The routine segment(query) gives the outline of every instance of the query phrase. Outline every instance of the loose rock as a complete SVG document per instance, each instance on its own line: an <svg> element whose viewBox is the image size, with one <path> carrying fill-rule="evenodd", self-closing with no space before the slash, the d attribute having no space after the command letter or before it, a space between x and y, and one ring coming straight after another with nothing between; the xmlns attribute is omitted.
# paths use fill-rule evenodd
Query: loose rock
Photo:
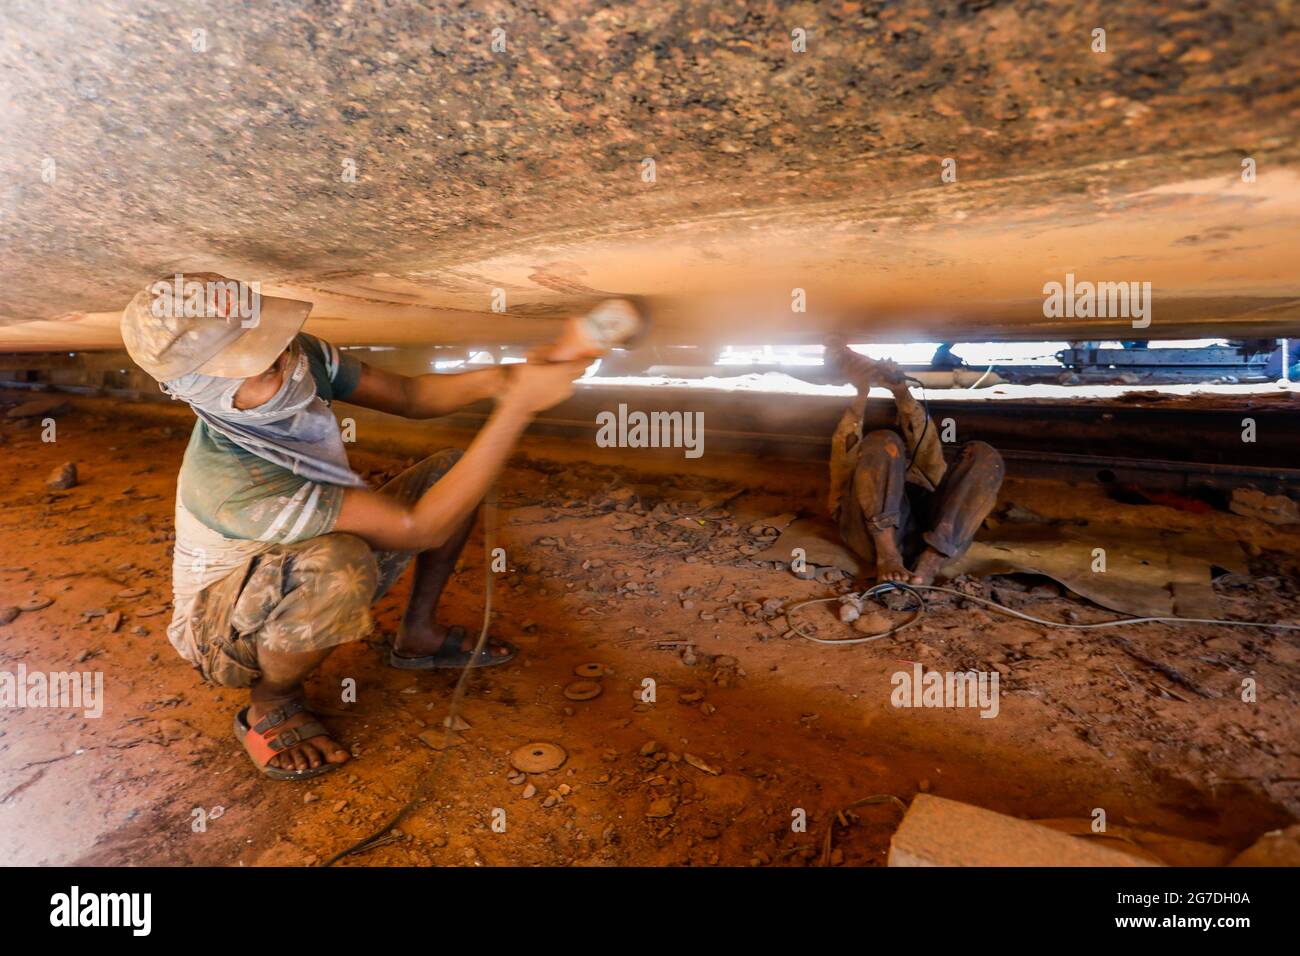
<svg viewBox="0 0 1300 956"><path fill-rule="evenodd" d="M66 462L56 467L50 474L46 482L47 488L51 490L66 490L76 486L78 482L77 466L72 462Z"/></svg>

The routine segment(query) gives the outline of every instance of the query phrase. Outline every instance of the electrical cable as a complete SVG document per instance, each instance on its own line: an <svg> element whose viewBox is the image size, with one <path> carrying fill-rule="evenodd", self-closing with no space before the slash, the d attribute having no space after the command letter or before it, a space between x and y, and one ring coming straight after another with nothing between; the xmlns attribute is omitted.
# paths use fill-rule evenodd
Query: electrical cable
<svg viewBox="0 0 1300 956"><path fill-rule="evenodd" d="M918 622L929 610L921 591L941 592L979 603L1011 616L1048 627L1085 630L1106 628L1146 623L1193 624L1271 628L1283 630L1300 631L1300 625L1260 622L1191 618L1171 616L1137 617L1090 623L1076 623L1051 621L1020 612L994 601L965 593L956 589L933 585L916 585L899 582L883 582L863 591L840 596L812 599L796 603L786 610L785 617L791 631L800 637L818 644L847 646L871 642L894 635ZM811 636L804 631L805 625L796 624L791 615L802 608L815 604L841 601L843 597L855 597L862 601L893 590L905 592L917 601L917 608L908 620L885 631L857 638L835 639L824 639Z"/></svg>
<svg viewBox="0 0 1300 956"><path fill-rule="evenodd" d="M483 622L477 642L458 678L449 704L444 743L434 766L421 782L415 793L389 820L373 833L337 854L324 864L327 868L347 856L363 852L385 842L384 838L411 809L430 796L451 748L456 718L464 696L468 674L486 646L492 611L494 588L494 573L491 566L497 516L495 483L485 495L483 504L485 596ZM568 342L569 347L585 345L596 346L606 352L615 344L628 342L644 331L648 323L632 304L624 300L608 300L579 320L574 330L580 330L580 343Z"/></svg>
<svg viewBox="0 0 1300 956"><path fill-rule="evenodd" d="M905 473L912 467L929 430L931 421L928 409L928 404L923 383L914 377L903 375L903 381L915 384L920 391L924 420L923 428L914 447L908 455Z"/></svg>
<svg viewBox="0 0 1300 956"><path fill-rule="evenodd" d="M492 614L494 587L494 574L491 565L495 536L496 510L495 484L485 496L483 504L484 526L484 551L485 595L482 627L475 646L457 680L449 705L445 726L444 742L434 766L423 779L410 799L380 828L337 854L324 863L323 867L329 867L345 857L364 852L387 841L383 840L408 812L431 795L451 748L456 720L465 692L468 675L485 647Z"/></svg>
<svg viewBox="0 0 1300 956"><path fill-rule="evenodd" d="M985 371L972 385L968 386L968 390L973 390L979 387L982 382L992 373L994 367L994 363L991 363Z"/></svg>

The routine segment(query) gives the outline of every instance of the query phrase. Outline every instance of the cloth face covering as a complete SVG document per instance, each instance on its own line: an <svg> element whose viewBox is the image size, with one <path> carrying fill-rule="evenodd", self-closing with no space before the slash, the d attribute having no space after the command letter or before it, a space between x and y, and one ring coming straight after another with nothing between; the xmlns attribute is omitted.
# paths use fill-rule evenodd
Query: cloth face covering
<svg viewBox="0 0 1300 956"><path fill-rule="evenodd" d="M297 342L291 345L290 372L274 397L253 409L234 408L234 395L246 379L232 379L193 373L162 383L163 392L188 403L200 420L241 448L310 480L351 487L365 487L365 482L350 468L336 418L318 394L306 355Z"/></svg>

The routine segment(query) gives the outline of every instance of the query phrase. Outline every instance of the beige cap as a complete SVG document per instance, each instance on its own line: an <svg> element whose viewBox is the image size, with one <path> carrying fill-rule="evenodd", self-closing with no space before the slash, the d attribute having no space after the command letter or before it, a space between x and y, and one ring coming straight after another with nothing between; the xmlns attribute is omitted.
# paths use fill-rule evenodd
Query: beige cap
<svg viewBox="0 0 1300 956"><path fill-rule="evenodd" d="M300 331L313 305L309 302L261 295L256 283L247 284L212 273L189 273L161 279L137 293L122 313L121 334L128 353L139 366L161 383L194 372L220 377L243 378L265 372Z"/></svg>

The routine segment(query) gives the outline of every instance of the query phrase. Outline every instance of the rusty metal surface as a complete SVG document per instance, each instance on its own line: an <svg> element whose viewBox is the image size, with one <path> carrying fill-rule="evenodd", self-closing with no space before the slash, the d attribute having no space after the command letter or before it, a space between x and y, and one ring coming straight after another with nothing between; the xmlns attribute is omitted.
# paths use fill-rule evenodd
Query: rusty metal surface
<svg viewBox="0 0 1300 956"><path fill-rule="evenodd" d="M1293 2L1017 2L774 4L418 3L11 0L0 14L0 349L117 346L116 312L140 284L178 269L212 269L317 302L310 329L345 343L522 341L546 335L551 320L606 293L652 295L659 335L670 341L813 340L830 327L885 338L1100 337L1124 332L1126 322L1044 320L1041 287L1069 271L1096 281L1151 281L1156 295L1150 338L1251 328L1256 335L1281 335L1299 325L1300 113L1297 8ZM791 314L792 288L807 291L808 313ZM506 290L507 314L491 313L492 289ZM1095 27L1107 29L1107 53L1090 50ZM957 182L941 181L943 159L956 159ZM1257 162L1257 181L1242 182L1242 158ZM792 51L792 29L806 30L807 52ZM655 182L645 182L643 160L655 160ZM498 27L506 49L491 50Z"/></svg>

